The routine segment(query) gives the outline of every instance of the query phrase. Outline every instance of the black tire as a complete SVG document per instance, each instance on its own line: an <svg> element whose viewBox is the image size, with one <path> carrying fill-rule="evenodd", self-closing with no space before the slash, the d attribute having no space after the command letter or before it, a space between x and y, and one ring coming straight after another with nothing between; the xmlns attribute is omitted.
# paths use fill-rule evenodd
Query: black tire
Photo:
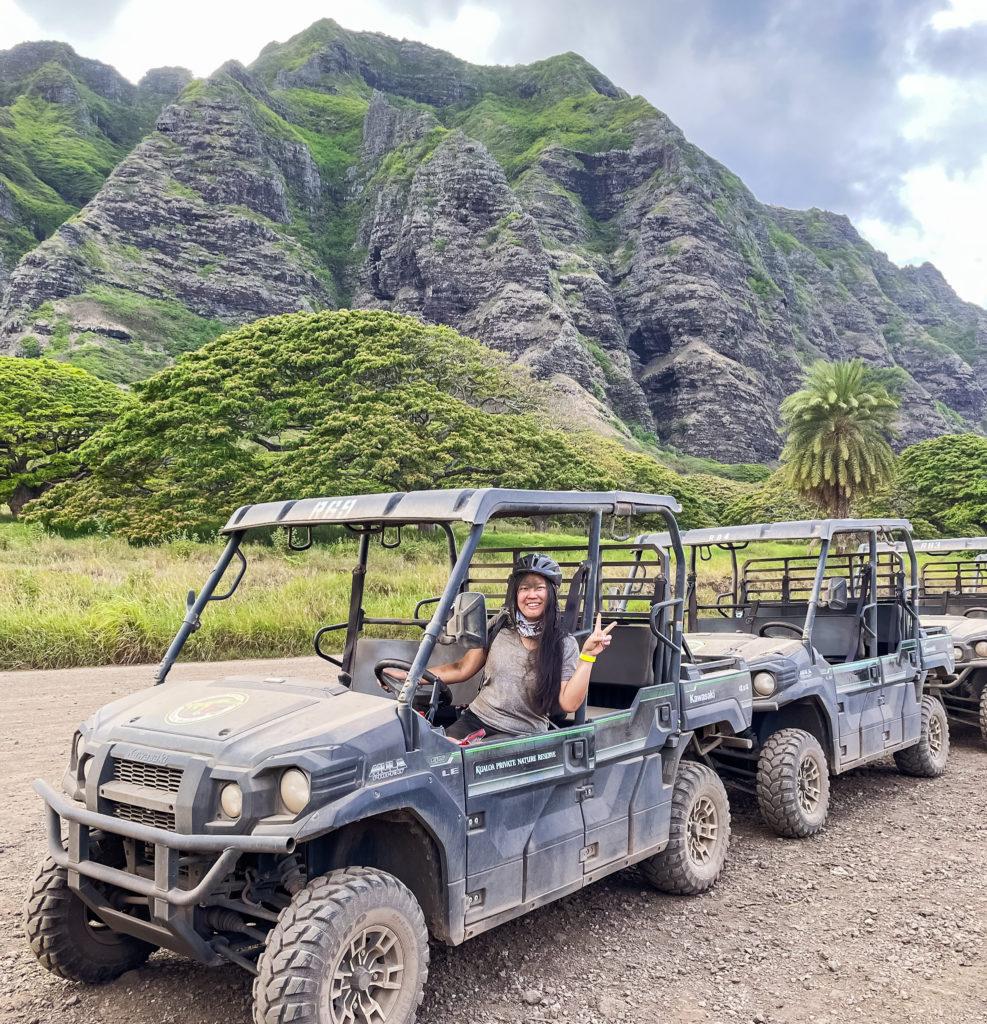
<svg viewBox="0 0 987 1024"><path fill-rule="evenodd" d="M730 814L727 793L718 775L711 768L692 762L682 762L679 767L672 798L669 843L663 851L641 862L640 867L644 878L653 886L661 891L684 895L693 895L707 891L715 884L725 864L730 836Z"/></svg>
<svg viewBox="0 0 987 1024"><path fill-rule="evenodd" d="M981 691L979 703L979 720L981 737L984 742L987 742L987 684L985 684Z"/></svg>
<svg viewBox="0 0 987 1024"><path fill-rule="evenodd" d="M809 732L795 728L783 728L772 734L763 744L759 758L756 782L756 794L763 820L777 835L788 838L804 838L819 832L825 824L828 815L830 790L829 771L825 754L818 740Z"/></svg>
<svg viewBox="0 0 987 1024"><path fill-rule="evenodd" d="M914 746L895 752L893 756L898 770L903 774L917 777L934 778L943 774L947 766L949 751L949 730L946 712L941 702L931 695L924 695L921 704L921 728L919 740ZM983 703L981 703L981 721L983 721Z"/></svg>
<svg viewBox="0 0 987 1024"><path fill-rule="evenodd" d="M423 914L413 894L394 876L370 868L353 867L316 878L295 895L270 934L258 962L258 975L254 982L254 1022L262 1024L332 1024L369 1019L359 1011L375 1001L380 1010L371 1017L376 1024L412 1024L421 1001L428 970L428 938ZM383 977L399 982L395 988L383 988L375 983Z"/></svg>
<svg viewBox="0 0 987 1024"><path fill-rule="evenodd" d="M69 887L66 869L59 867L49 855L43 861L32 883L24 908L24 927L32 949L42 966L61 978L88 984L101 984L112 980L129 970L139 967L157 947L131 936L114 931L99 920L77 894Z"/></svg>

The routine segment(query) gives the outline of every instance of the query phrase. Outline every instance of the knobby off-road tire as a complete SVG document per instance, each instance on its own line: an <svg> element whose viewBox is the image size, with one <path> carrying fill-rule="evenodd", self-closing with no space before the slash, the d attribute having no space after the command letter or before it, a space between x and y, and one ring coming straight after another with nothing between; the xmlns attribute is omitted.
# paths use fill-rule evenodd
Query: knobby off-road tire
<svg viewBox="0 0 987 1024"><path fill-rule="evenodd" d="M711 888L717 880L725 863L730 835L730 814L727 793L718 775L711 768L692 762L682 762L679 767L672 798L669 843L662 852L641 862L640 867L643 875L650 884L661 891L685 895L699 894Z"/></svg>
<svg viewBox="0 0 987 1024"><path fill-rule="evenodd" d="M932 778L942 775L946 769L949 752L949 732L947 715L942 703L936 698L930 695L924 695L921 704L921 727L919 742L911 747L895 752L893 756L898 770L903 774L910 776ZM981 704L981 721L983 721L983 704Z"/></svg>
<svg viewBox="0 0 987 1024"><path fill-rule="evenodd" d="M980 694L979 709L979 718L981 738L987 744L987 684L986 682Z"/></svg>
<svg viewBox="0 0 987 1024"><path fill-rule="evenodd" d="M41 964L55 975L68 980L90 984L101 984L112 980L127 971L142 965L157 947L133 937L114 931L100 921L68 884L67 871L48 856L43 861L32 883L24 908L24 927L32 949Z"/></svg>
<svg viewBox="0 0 987 1024"><path fill-rule="evenodd" d="M254 985L254 1024L412 1024L421 1001L428 970L427 932L423 914L413 894L393 875L367 868L351 867L316 878L296 895L268 937Z"/></svg>
<svg viewBox="0 0 987 1024"><path fill-rule="evenodd" d="M824 751L813 735L801 729L785 728L773 733L763 744L758 762L755 792L764 822L780 836L788 838L805 838L822 830L828 816L830 789L828 765Z"/></svg>

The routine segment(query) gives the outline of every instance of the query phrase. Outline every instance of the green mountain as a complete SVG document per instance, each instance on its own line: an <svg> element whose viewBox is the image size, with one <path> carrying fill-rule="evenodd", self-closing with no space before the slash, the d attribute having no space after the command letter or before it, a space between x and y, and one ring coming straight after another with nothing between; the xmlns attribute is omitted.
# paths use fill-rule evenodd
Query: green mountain
<svg viewBox="0 0 987 1024"><path fill-rule="evenodd" d="M192 77L183 69L156 69L135 87L107 65L80 57L64 42L25 43L0 54L0 267L7 269L95 196L112 170L151 129L164 102L174 97Z"/></svg>
<svg viewBox="0 0 987 1024"><path fill-rule="evenodd" d="M959 429L982 429L986 409L987 311L959 300L932 266L898 269L861 239L846 218L818 210L792 211L760 204L733 174L687 141L671 120L640 97L631 97L574 53L519 67L478 67L417 43L349 31L322 20L285 43L268 45L249 69L230 62L207 80L192 82L157 114L155 126L138 144L118 133L123 151L112 166L96 159L96 142L81 161L96 189L81 210L55 190L64 211L60 228L22 258L10 275L0 313L0 351L68 359L112 380L134 381L231 326L285 311L347 306L396 310L456 327L550 378L575 416L590 413L695 454L731 461L766 460L779 453L777 408L812 359L862 356L903 398L901 444ZM8 69L14 50L0 56L0 95L22 104L27 78ZM88 65L67 49L61 70L81 82L71 62ZM144 84L126 95L149 96Z"/></svg>

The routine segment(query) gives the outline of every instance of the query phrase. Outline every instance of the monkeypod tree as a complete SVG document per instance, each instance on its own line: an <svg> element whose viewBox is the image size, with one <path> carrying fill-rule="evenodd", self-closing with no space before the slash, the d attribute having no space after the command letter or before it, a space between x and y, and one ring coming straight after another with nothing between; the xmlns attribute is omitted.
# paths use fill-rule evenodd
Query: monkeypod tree
<svg viewBox="0 0 987 1024"><path fill-rule="evenodd" d="M325 311L264 319L224 335L137 387L138 401L87 446L85 454L93 470L91 477L59 487L34 507L31 515L51 526L119 532L133 541L156 540L183 532L201 534L216 530L239 505L282 498L452 487L500 486L558 489L633 489L641 469L616 442L600 442L615 450L605 459L595 445L580 445L578 438L546 427L536 413L537 384L506 358L451 330L395 314L376 311Z"/></svg>
<svg viewBox="0 0 987 1024"><path fill-rule="evenodd" d="M987 438L973 434L952 434L924 441L905 449L899 460L897 491L903 509L913 520L917 530L929 535L966 536L987 534Z"/></svg>
<svg viewBox="0 0 987 1024"><path fill-rule="evenodd" d="M85 470L85 461L80 454L80 447L103 427L116 419L127 404L128 396L115 386L94 377L79 368L47 359L0 358L0 503L6 503L16 519L25 505L57 484Z"/></svg>

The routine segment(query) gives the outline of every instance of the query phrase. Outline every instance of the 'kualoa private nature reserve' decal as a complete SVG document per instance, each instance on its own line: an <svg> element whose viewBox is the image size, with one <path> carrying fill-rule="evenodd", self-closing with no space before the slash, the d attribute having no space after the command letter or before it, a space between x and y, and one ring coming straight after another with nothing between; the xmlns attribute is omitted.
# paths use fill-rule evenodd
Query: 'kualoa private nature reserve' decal
<svg viewBox="0 0 987 1024"><path fill-rule="evenodd" d="M231 692L212 696L205 697L187 702L169 713L165 718L166 723L172 725L180 725L199 722L218 717L242 706L249 700L249 694Z"/></svg>

